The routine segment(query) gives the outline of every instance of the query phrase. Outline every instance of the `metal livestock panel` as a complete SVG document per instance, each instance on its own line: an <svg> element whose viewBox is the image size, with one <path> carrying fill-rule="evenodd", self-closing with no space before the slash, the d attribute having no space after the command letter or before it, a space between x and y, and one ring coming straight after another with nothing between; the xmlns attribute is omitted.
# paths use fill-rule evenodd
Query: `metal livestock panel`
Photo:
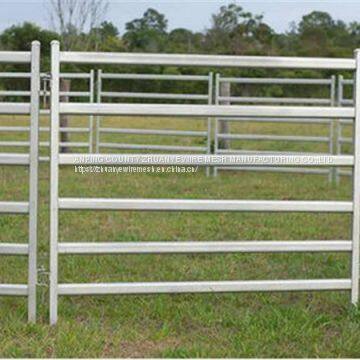
<svg viewBox="0 0 360 360"><path fill-rule="evenodd" d="M78 91L60 92L61 96L70 97L86 98L90 103L94 102L94 71L92 70L88 73L62 73L59 77L66 79L89 79L89 87L88 91ZM63 133L84 133L88 134L88 142L67 142L60 145L71 147L87 147L90 154L93 152L92 146L93 142L93 116L89 116L88 127L63 127L59 130ZM48 116L50 112L46 110L48 104L47 99L50 95L50 91L47 90L48 86L49 78L48 74L42 73L40 75L43 86L39 94L42 99L44 110L42 110L40 114ZM31 131L29 126L0 126L0 133L22 133L27 134ZM31 91L19 90L13 90L9 91L3 90L0 93L0 97L31 97ZM0 78L15 79L31 79L31 73L19 72L7 72L5 73L0 73ZM29 141L24 141L14 140L8 141L0 140L0 146L7 147L29 147ZM40 127L39 130L42 133L50 133L50 126ZM40 148L45 147L49 148L49 142L40 142ZM48 161L50 157L46 156L40 156L40 161Z"/></svg>
<svg viewBox="0 0 360 360"><path fill-rule="evenodd" d="M295 107L263 106L254 106L143 104L64 104L59 101L59 69L62 62L88 63L92 61L98 64L129 62L130 57L136 63L162 64L170 62L174 65L206 66L210 63L219 66L248 66L249 57L229 57L189 55L175 56L147 54L139 54L134 57L127 54L80 53L60 52L59 42L53 41L51 53L52 84L51 99L51 118L53 126L51 134L50 259L50 324L56 324L58 316L58 297L68 295L127 294L145 294L199 292L279 291L330 290L351 290L351 303L358 304L360 213L360 108ZM235 155L179 154L59 154L59 118L61 114L128 115L145 114L155 116L216 117L292 117L325 119L341 117L356 121L356 150L354 155L280 155L266 154L261 156L252 154ZM307 167L315 164L319 166L354 166L354 198L349 201L316 201L220 200L150 199L74 198L59 197L59 166L83 164L87 165L102 164L139 166L144 165L177 165L218 166L220 161L225 166L272 166L274 161L279 166ZM314 240L289 242L285 241L262 241L188 242L183 243L165 242L161 244L151 242L133 243L96 243L59 241L59 211L80 210L159 211L196 211L305 212L328 212L351 213L353 217L352 239L323 241ZM104 254L181 253L278 252L304 251L335 251L350 252L352 259L352 272L348 279L319 279L236 281L146 282L62 284L58 282L58 254ZM279 63L285 66L285 61L271 57L251 60L258 66L267 66ZM329 59L328 68L347 68L354 63L347 59L341 61ZM304 68L310 66L308 60L294 58L286 61L298 67L303 63ZM328 59L312 60L313 67L325 66ZM360 65L360 53L356 51L357 70ZM357 71L357 84L360 84L360 72ZM360 102L360 93L356 103Z"/></svg>
<svg viewBox="0 0 360 360"><path fill-rule="evenodd" d="M247 78L223 77L219 74L216 74L215 87L215 103L218 104L271 104L282 105L286 104L297 105L312 105L335 106L336 86L336 76L327 79L291 78ZM328 149L327 154L334 154L335 152L333 141L334 133L334 121L330 119L324 119L320 120L315 118L301 119L287 118L289 119L269 118L216 118L214 127L215 131L214 154L233 153L245 153L249 150L243 149L235 149L231 147L234 140L242 140L248 142L252 140L257 141L269 141L279 143L287 141L305 143L320 143L327 144ZM309 97L305 98L291 97L271 97L265 96L261 97L238 95L237 96L231 95L231 84L258 85L310 85L324 86L329 88L329 98L313 98ZM230 123L246 123L255 121L261 123L271 123L322 124L327 125L328 129L328 136L297 136L229 133ZM214 176L216 176L219 170L265 171L315 174L323 174L327 175L330 183L335 176L335 168L322 169L263 167L228 167L224 168L220 167L214 167ZM222 84L227 84L227 94L221 94ZM223 125L223 129L220 129L219 122ZM259 150L258 153L269 152ZM283 151L282 154L287 154L287 151ZM309 152L310 155L314 152Z"/></svg>
<svg viewBox="0 0 360 360"><path fill-rule="evenodd" d="M101 103L103 99L109 98L114 99L143 99L199 101L212 105L213 78L212 73L203 76L197 75L178 75L156 74L138 74L116 73L104 73L100 68L97 78L97 103ZM207 118L207 127L206 131L189 131L158 129L148 130L150 129L129 128L131 129L106 127L101 126L101 118L99 115L96 120L96 153L100 153L102 148L109 149L138 150L152 150L161 151L188 152L211 153L211 118ZM202 82L207 84L207 92L203 94L162 93L150 92L116 92L105 91L103 84L104 80L150 80L154 81L158 80L163 82L168 81L197 82ZM163 145L115 142L106 142L101 140L101 135L106 133L119 134L147 135L171 137L175 136L184 138L193 137L206 139L206 146ZM209 175L210 169L206 168L207 175Z"/></svg>
<svg viewBox="0 0 360 360"><path fill-rule="evenodd" d="M338 92L337 105L346 107L354 105L354 80L350 79L345 79L342 75L338 75ZM337 122L336 145L336 154L343 154L343 145L350 144L348 145L353 145L353 137L344 135L343 131L345 127L346 128L352 127L353 123L345 119L339 119ZM351 176L353 171L344 169L336 168L336 182L339 183L340 181L340 176ZM352 96L349 98L344 95L344 90L345 86L352 88Z"/></svg>
<svg viewBox="0 0 360 360"><path fill-rule="evenodd" d="M0 284L0 295L15 296L27 296L28 300L28 318L29 322L36 322L36 297L37 275L37 235L38 203L38 172L39 130L39 104L40 82L40 42L34 41L31 46L31 51L26 53L16 52L0 52L0 62L29 64L31 68L29 75L30 83L30 99L29 103L10 103L6 102L0 103L0 114L5 114L7 115L12 113L26 115L30 115L30 136L29 151L27 154L5 153L0 153L0 165L20 165L29 167L29 197L28 201L0 201L0 214L27 214L29 219L28 222L28 243L24 244L18 243L0 243L0 255L19 255L28 257L28 279L27 284Z"/></svg>

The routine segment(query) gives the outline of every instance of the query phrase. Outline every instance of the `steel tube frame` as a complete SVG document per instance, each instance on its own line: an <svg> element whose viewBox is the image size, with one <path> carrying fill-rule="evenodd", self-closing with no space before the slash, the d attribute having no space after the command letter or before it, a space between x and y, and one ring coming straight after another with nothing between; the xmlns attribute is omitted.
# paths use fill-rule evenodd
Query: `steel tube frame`
<svg viewBox="0 0 360 360"><path fill-rule="evenodd" d="M30 124L29 129L30 133L29 150L28 154L4 153L0 153L0 165L23 165L29 167L29 200L26 202L4 201L0 201L0 214L10 213L11 214L28 214L28 244L22 244L19 243L11 244L4 243L0 244L0 255L27 255L28 259L28 279L26 285L21 284L0 284L0 295L23 296L27 296L28 302L28 322L36 322L36 297L37 275L37 260L38 190L39 117L40 69L40 43L37 41L33 41L31 47L30 53L8 52L0 52L0 62L15 63L21 62L30 65L30 72L27 76L30 80L30 103L4 103L0 104L0 113L10 113L13 109L15 114L22 114L30 116ZM24 74L17 74L19 78ZM5 76L12 77L9 73Z"/></svg>
<svg viewBox="0 0 360 360"><path fill-rule="evenodd" d="M188 242L180 241L174 242L170 241L152 242L126 242L116 243L112 242L98 243L81 243L77 242L59 243L59 254L79 254L83 255L88 254L160 254L207 253L236 253L240 252L247 253L257 253L278 252L282 253L291 252L306 252L310 251L315 252L350 252L352 248L352 242L349 240L342 240L320 241L309 240L305 241L192 241Z"/></svg>
<svg viewBox="0 0 360 360"><path fill-rule="evenodd" d="M59 165L98 163L104 160L106 164L109 156L118 156L110 159L112 164L123 164L142 165L149 155L121 154L97 154L93 156L88 154L59 154L59 116L64 113L105 114L124 114L136 116L140 113L161 116L169 115L221 117L248 116L260 117L264 116L302 117L337 118L340 110L318 107L284 108L259 106L241 107L190 105L172 107L171 105L143 105L140 110L130 104L124 104L107 106L103 104L60 104L59 99L59 71L61 62L72 63L131 63L188 65L243 66L263 66L329 68L355 68L355 60L346 60L287 58L235 57L184 55L124 54L74 53L60 52L59 43L55 40L52 44L52 63L51 120L52 124L51 141L51 199L50 234L51 238L50 251L50 324L56 324L58 316L58 295L145 294L199 292L278 291L351 290L351 300L355 305L358 301L358 280L360 221L360 121L356 128L357 146L355 156L330 156L334 161L331 166L355 166L354 197L352 201L307 201L223 200L143 199L59 198ZM214 211L337 212L351 213L353 217L353 235L351 240L275 242L245 242L241 241L207 242L122 243L80 243L58 242L58 216L60 210L78 210L165 211ZM242 252L321 251L339 251L350 252L352 257L352 276L345 279L321 279L234 281L168 282L102 283L64 284L58 283L58 254L93 254L152 253L231 252ZM150 164L164 160L163 165L170 164L179 165L175 155L163 154L150 154ZM216 155L191 155L180 164L196 161L195 156L206 157L200 164L204 166L217 166ZM340 111L342 117L349 119L360 118L359 108ZM230 165L239 160L242 155L231 155L233 158L227 158ZM307 165L304 158L296 166ZM266 157L257 165L266 165ZM309 155L310 159L315 159L316 155ZM324 168L330 164L320 164ZM360 76L358 71L357 76L360 84Z"/></svg>
<svg viewBox="0 0 360 360"><path fill-rule="evenodd" d="M225 67L267 68L320 69L355 70L356 64L354 59L338 58L290 57L249 56L210 55L175 54L115 53L105 52L107 53L81 52L62 52L60 59L62 63L85 64L111 64L118 65L122 64L135 65L165 65L180 66Z"/></svg>
<svg viewBox="0 0 360 360"><path fill-rule="evenodd" d="M216 104L224 103L233 104L241 103L278 104L296 104L327 105L333 107L335 106L336 88L336 77L334 76L328 79L313 79L305 78L301 79L281 78L244 78L222 77L217 73L216 78L217 85L215 88ZM328 86L330 91L330 98L292 98L270 97L229 96L221 96L220 91L220 83L257 84L264 84L271 85L275 84L296 85L321 85ZM278 141L323 142L328 143L328 150L329 154L335 154L333 139L334 135L334 121L325 119L314 119L310 118L306 119L284 119L274 118L268 119L259 117L255 120L259 122L290 123L327 124L329 127L328 136L324 137L300 136L285 136L254 134L223 134L219 133L218 121L253 121L253 118L218 118L215 119L216 126L215 137L215 153L221 153L221 149L219 149L219 140L235 140ZM286 169L274 167L263 168L257 167L234 167L230 168L214 167L214 175L216 176L219 170L261 171L282 172L286 172ZM290 173L327 174L330 182L335 181L336 175L336 169L329 168L328 171L321 170L317 171L305 168L301 169L288 168ZM241 154L242 150L236 152Z"/></svg>

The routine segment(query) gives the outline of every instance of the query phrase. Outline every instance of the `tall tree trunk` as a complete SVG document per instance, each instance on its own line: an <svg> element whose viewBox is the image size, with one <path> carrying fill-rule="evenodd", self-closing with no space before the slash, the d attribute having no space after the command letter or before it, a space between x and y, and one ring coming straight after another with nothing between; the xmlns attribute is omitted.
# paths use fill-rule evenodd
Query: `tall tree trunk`
<svg viewBox="0 0 360 360"><path fill-rule="evenodd" d="M71 88L71 80L60 79L60 92L69 92ZM69 123L69 119L68 115L61 115L60 118L60 128L67 127L68 127ZM69 141L69 137L67 132L60 132L60 141L61 143L65 143ZM60 146L60 152L65 153L69 152L69 148L66 146ZM60 96L60 102L69 102L69 97L67 96Z"/></svg>

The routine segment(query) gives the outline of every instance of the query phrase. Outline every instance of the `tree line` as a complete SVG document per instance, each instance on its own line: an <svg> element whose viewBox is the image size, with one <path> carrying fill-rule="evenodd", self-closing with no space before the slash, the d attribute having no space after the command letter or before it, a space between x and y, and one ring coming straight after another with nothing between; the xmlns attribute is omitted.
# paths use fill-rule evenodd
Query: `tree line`
<svg viewBox="0 0 360 360"><path fill-rule="evenodd" d="M66 44L66 50L128 52L185 53L211 54L291 56L342 57L352 57L354 49L360 46L360 22L347 23L341 20L335 20L326 12L314 11L306 15L297 23L292 23L287 31L278 34L264 20L263 15L253 14L235 3L220 7L211 17L211 27L198 33L185 28L170 29L165 15L153 8L146 10L142 17L127 22L122 35L114 23L105 20L98 24L94 22L89 29L71 24L52 30L45 29L35 24L27 22L7 28L0 35L0 50L29 50L32 39L42 42L42 70L48 72L50 57L50 40L59 39L63 45ZM250 76L268 76L329 77L331 72L276 70L224 69L223 75ZM214 69L159 67L120 67L106 66L102 69L107 72L116 71L125 71L153 73L170 73L179 74L206 73ZM122 81L120 85L112 85L118 90L139 91L145 84ZM88 71L90 66L67 66L63 71ZM12 79L12 83L1 81L2 87L19 86L19 82ZM161 91L161 82L154 84L157 91ZM176 83L176 92L182 92L182 88ZM2 66L0 71L8 71L10 67ZM282 91L273 86L273 92L278 93ZM97 6L100 0L90 0L94 2L98 1ZM291 90L296 94L297 89ZM72 84L76 88L78 84Z"/></svg>

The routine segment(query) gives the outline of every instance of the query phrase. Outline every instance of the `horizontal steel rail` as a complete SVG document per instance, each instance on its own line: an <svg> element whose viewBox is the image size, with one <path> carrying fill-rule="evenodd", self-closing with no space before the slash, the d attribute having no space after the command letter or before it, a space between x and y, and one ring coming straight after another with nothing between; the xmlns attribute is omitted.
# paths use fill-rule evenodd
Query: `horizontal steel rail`
<svg viewBox="0 0 360 360"><path fill-rule="evenodd" d="M30 165L30 155L28 154L23 154L5 153L0 153L0 165Z"/></svg>
<svg viewBox="0 0 360 360"><path fill-rule="evenodd" d="M71 79L91 79L91 73L60 73L60 78Z"/></svg>
<svg viewBox="0 0 360 360"><path fill-rule="evenodd" d="M196 131L178 130L174 130L152 129L146 129L124 128L102 128L98 130L103 133L120 134L127 134L150 135L155 135L178 136L201 137L207 136L207 131Z"/></svg>
<svg viewBox="0 0 360 360"><path fill-rule="evenodd" d="M89 98L91 94L89 91L62 91L61 93L60 91L60 96L69 97L84 97ZM49 96L50 94L50 92L48 91L41 91L40 94L43 95Z"/></svg>
<svg viewBox="0 0 360 360"><path fill-rule="evenodd" d="M259 166L272 166L275 161L277 166L287 166L291 165L296 166L354 166L354 157L351 155L300 155L295 156L287 154L259 154L230 155L180 154L59 154L58 160L60 165L75 165L79 164L92 165L98 164L119 165L135 165L139 166L148 165L161 165L166 166L170 165L189 166L218 166L220 162L222 166L246 165Z"/></svg>
<svg viewBox="0 0 360 360"><path fill-rule="evenodd" d="M300 85L331 85L332 82L331 79L324 79L302 78L248 78L244 77L240 78L230 77L220 77L219 82L233 83L248 84L267 84Z"/></svg>
<svg viewBox="0 0 360 360"><path fill-rule="evenodd" d="M115 294L148 294L171 293L203 293L226 292L282 291L342 290L349 290L351 287L351 279L322 279L320 280L264 280L242 281L203 281L181 282L150 282L128 283L114 283L72 284L58 284L58 295L92 295Z"/></svg>
<svg viewBox="0 0 360 360"><path fill-rule="evenodd" d="M31 61L31 52L10 51L1 51L0 54L0 63L7 63L14 64L18 63L29 64Z"/></svg>
<svg viewBox="0 0 360 360"><path fill-rule="evenodd" d="M140 92L102 92L101 96L105 98L130 98L153 99L158 99L181 100L207 100L209 96L198 94L186 94L166 93L162 93Z"/></svg>
<svg viewBox="0 0 360 360"><path fill-rule="evenodd" d="M102 148L108 148L128 150L152 150L157 151L155 150L162 151L180 151L199 152L203 153L206 152L207 148L203 146L189 146L181 145L177 146L173 145L164 145L142 144L131 144L121 143L121 144L113 142L102 142L98 144Z"/></svg>
<svg viewBox="0 0 360 360"><path fill-rule="evenodd" d="M29 289L27 285L15 284L0 284L0 296L29 296Z"/></svg>
<svg viewBox="0 0 360 360"><path fill-rule="evenodd" d="M354 105L354 101L351 99L343 99L341 103L343 104L341 105L352 105L352 106Z"/></svg>
<svg viewBox="0 0 360 360"><path fill-rule="evenodd" d="M222 211L229 212L233 211L254 212L343 212L347 213L352 212L353 208L352 202L348 201L297 201L245 200L219 200L161 199L119 199L97 198L59 198L59 209L74 210L120 210L143 211L211 211L220 212Z"/></svg>
<svg viewBox="0 0 360 360"><path fill-rule="evenodd" d="M31 143L30 141L0 141L0 146L7 147L28 147L32 144ZM60 145L62 147L87 147L90 145L86 142L61 142ZM48 147L50 146L50 142L48 141L43 141L39 142L39 147Z"/></svg>
<svg viewBox="0 0 360 360"><path fill-rule="evenodd" d="M165 116L208 117L226 117L245 116L249 117L253 116L276 117L290 117L339 118L353 118L355 114L354 108L328 107L323 107L277 106L258 106L224 105L220 106L212 105L154 104L97 104L75 103L59 103L60 114L77 115L87 115L91 114L98 115L115 115L138 116Z"/></svg>
<svg viewBox="0 0 360 360"><path fill-rule="evenodd" d="M254 140L277 141L284 141L307 142L328 142L330 138L322 136L301 136L279 135L275 135L269 134L271 135L257 134L223 134L219 133L217 137L221 139L236 140Z"/></svg>
<svg viewBox="0 0 360 360"><path fill-rule="evenodd" d="M0 201L0 213L16 214L17 213L24 214L28 214L29 212L29 204L28 202L10 201Z"/></svg>
<svg viewBox="0 0 360 360"><path fill-rule="evenodd" d="M350 137L339 137L338 141L341 143L347 143L351 144L353 143L353 139Z"/></svg>
<svg viewBox="0 0 360 360"><path fill-rule="evenodd" d="M305 173L310 174L325 175L329 173L328 169L303 168L299 167L274 167L248 166L229 166L225 167L221 167L221 170L230 170L253 171L270 172L281 173L297 173L301 174Z"/></svg>
<svg viewBox="0 0 360 360"><path fill-rule="evenodd" d="M0 102L0 114L3 115L26 115L30 114L30 111L31 107L29 103L10 103Z"/></svg>
<svg viewBox="0 0 360 360"><path fill-rule="evenodd" d="M298 156L304 155L312 157L319 156L325 156L331 158L329 159L333 159L333 155L330 155L326 152L310 152L288 151L266 150L262 150L240 149L219 149L217 154L226 154L230 155L243 154L250 154L263 155L267 154L272 155L300 155Z"/></svg>
<svg viewBox="0 0 360 360"><path fill-rule="evenodd" d="M245 253L290 252L351 252L351 240L333 240L331 241L190 241L181 241L173 242L169 241L153 242L126 242L86 243L70 242L66 243L62 242L58 244L59 254L160 254L165 253L169 254L206 253Z"/></svg>
<svg viewBox="0 0 360 360"><path fill-rule="evenodd" d="M182 75L184 74L179 75L157 74L140 74L132 73L128 74L124 73L106 73L102 72L102 79L117 79L140 80L147 80L180 81L208 81L208 76L190 75Z"/></svg>
<svg viewBox="0 0 360 360"><path fill-rule="evenodd" d="M0 72L0 78L18 78L31 79L31 73L27 72Z"/></svg>
<svg viewBox="0 0 360 360"><path fill-rule="evenodd" d="M29 246L28 244L24 244L4 243L0 243L0 255L28 255L29 250Z"/></svg>
<svg viewBox="0 0 360 360"><path fill-rule="evenodd" d="M8 97L9 96L29 97L31 96L31 92L29 91L22 91L18 90L10 91L1 90L0 92L0 96Z"/></svg>
<svg viewBox="0 0 360 360"><path fill-rule="evenodd" d="M297 98L275 97L252 97L232 96L226 97L228 96L219 96L218 99L221 102L227 101L233 103L258 103L281 104L307 104L326 105L330 105L332 101L328 99L314 98Z"/></svg>
<svg viewBox="0 0 360 360"><path fill-rule="evenodd" d="M218 120L225 120L229 122L249 122L247 121L263 123L261 122L270 123L279 123L312 124L330 124L332 120L327 119L309 118L297 118L293 117L289 118L267 117L266 118L262 117L229 117L223 118L219 117ZM351 124L353 124L353 120L341 120Z"/></svg>
<svg viewBox="0 0 360 360"><path fill-rule="evenodd" d="M28 126L0 126L0 132L26 132L30 131L30 127ZM88 132L89 130L88 128L82 127L63 127L58 131L63 132ZM42 132L48 132L50 131L50 127L39 127L39 131Z"/></svg>
<svg viewBox="0 0 360 360"><path fill-rule="evenodd" d="M235 67L258 68L297 68L322 69L355 70L355 59L336 59L332 58L290 57L247 56L208 55L176 54L128 53L104 53L82 52L60 52L60 63L89 64L107 64L152 65L192 66L219 67Z"/></svg>

